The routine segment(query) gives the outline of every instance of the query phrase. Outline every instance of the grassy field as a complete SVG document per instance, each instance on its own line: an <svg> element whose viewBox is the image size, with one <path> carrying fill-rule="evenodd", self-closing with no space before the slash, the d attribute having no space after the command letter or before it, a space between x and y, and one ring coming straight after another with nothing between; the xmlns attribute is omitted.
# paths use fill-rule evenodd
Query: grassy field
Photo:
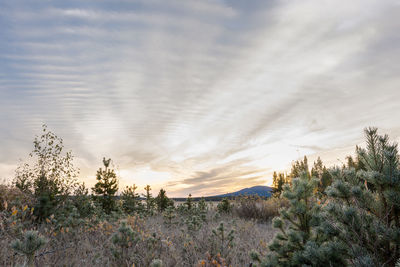
<svg viewBox="0 0 400 267"><path fill-rule="evenodd" d="M202 220L194 219L193 215L179 213L175 210L173 214L174 218L168 220L163 213L155 213L150 216L126 216L99 221L93 220L82 222L77 226L61 227L55 219L51 218L40 224L36 224L30 221L30 207L8 207L9 212L1 212L2 220L0 236L0 266L15 266L25 263L25 257L11 248L10 244L18 238L22 238L23 233L29 229L37 230L47 241L46 245L35 254L35 266L151 266L151 262L155 259L160 259L165 266L249 266L251 262L249 252L253 250L260 251L266 251L268 245L275 233L270 221L258 221L240 216L236 212L226 213L219 213L216 209L216 203L207 203L207 210ZM113 238L118 232L123 221L134 231L133 237L125 235L129 240L126 246L115 243Z"/></svg>

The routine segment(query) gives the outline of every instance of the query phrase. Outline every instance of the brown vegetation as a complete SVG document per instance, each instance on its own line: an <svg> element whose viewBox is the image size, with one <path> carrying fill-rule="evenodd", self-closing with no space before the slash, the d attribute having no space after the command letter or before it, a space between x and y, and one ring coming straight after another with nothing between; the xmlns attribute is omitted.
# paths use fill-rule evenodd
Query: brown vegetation
<svg viewBox="0 0 400 267"><path fill-rule="evenodd" d="M173 225L167 224L161 213L150 216L123 216L119 218L106 220L97 223L93 220L88 220L77 227L60 227L56 219L52 217L40 224L36 224L32 219L32 208L25 205L18 205L1 211L4 221L1 227L0 236L0 266L13 266L24 263L24 256L17 253L10 247L12 241L19 238L28 230L37 230L48 242L43 248L36 253L35 262L36 266L133 266L149 266L154 259L159 259L163 262L163 266L248 266L251 261L249 254L250 250L264 251L275 232L270 223L259 223L255 221L239 218L232 214L218 214L214 207L208 209L205 220L197 231L186 227L185 220L189 215L180 214L173 221ZM124 257L115 257L113 252L116 247L112 241L112 236L117 232L122 221L126 221L138 238L137 242L128 243ZM233 230L234 236L232 244L225 245L222 252L219 248L224 244L213 232L223 221L227 236L229 231ZM4 194L8 196L14 198L13 194ZM11 202L11 198L4 201Z"/></svg>
<svg viewBox="0 0 400 267"><path fill-rule="evenodd" d="M273 198L263 199L259 197L255 196L245 196L237 199L233 207L233 213L239 217L246 219L253 219L257 220L261 222L267 222L274 218L274 217L279 215L279 210L282 208L287 208L289 204L287 200L282 198Z"/></svg>

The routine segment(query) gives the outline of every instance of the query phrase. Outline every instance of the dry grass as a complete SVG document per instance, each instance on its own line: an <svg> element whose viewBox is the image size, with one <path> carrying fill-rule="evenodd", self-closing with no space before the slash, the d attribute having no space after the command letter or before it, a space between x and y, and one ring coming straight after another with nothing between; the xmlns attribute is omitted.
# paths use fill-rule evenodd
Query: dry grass
<svg viewBox="0 0 400 267"><path fill-rule="evenodd" d="M24 204L31 205L33 202L33 198L21 192L18 188L4 184L0 184L0 211L4 210L11 209L11 207L21 205L26 205Z"/></svg>
<svg viewBox="0 0 400 267"><path fill-rule="evenodd" d="M261 222L266 222L271 221L271 219L279 215L279 209L288 207L288 201L284 199L274 198L270 198L266 200L258 197L253 197L249 196L247 197L241 197L236 200L233 209L233 213L239 217L246 219L253 219L257 220Z"/></svg>
<svg viewBox="0 0 400 267"><path fill-rule="evenodd" d="M65 228L57 229L56 222L50 220L42 225L23 224L24 218L17 217L23 213L22 207L17 207L19 212L14 215L6 211L1 212L4 222L0 231L0 266L13 266L24 263L23 256L15 253L10 247L10 243L21 236L21 231L36 229L49 241L45 247L36 254L36 266L133 266L149 266L152 259L161 259L165 266L217 266L225 261L226 266L249 266L250 262L249 252L254 249L258 251L266 251L268 242L272 239L275 232L272 228L270 223L258 223L253 220L248 220L231 215L218 215L214 209L207 211L207 219L199 231L189 231L184 223L184 219L178 216L175 220L175 224L168 226L161 215L156 215L141 219L134 216L124 218L137 234L141 237L137 244L132 244L127 250L129 257L123 259L115 260L112 251L113 245L111 241L112 234L117 231L120 221L105 222L74 228ZM225 246L222 253L219 249L221 245L211 231L216 228L223 221L227 232L234 228L234 245L231 247ZM13 218L18 223L12 224ZM29 212L29 207L24 212ZM24 225L22 230L20 225Z"/></svg>

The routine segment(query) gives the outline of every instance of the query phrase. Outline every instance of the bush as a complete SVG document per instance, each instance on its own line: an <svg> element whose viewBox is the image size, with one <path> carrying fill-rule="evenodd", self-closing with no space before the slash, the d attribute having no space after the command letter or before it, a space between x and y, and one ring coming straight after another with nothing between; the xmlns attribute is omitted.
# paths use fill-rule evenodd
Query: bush
<svg viewBox="0 0 400 267"><path fill-rule="evenodd" d="M90 195L89 197L88 189L86 188L84 183L78 185L76 189L75 188L74 196L72 196L72 203L73 205L77 210L81 218L88 218L94 215L93 206L93 204Z"/></svg>
<svg viewBox="0 0 400 267"><path fill-rule="evenodd" d="M43 125L43 134L39 137L35 137L34 142L34 149L29 157L36 159L35 163L31 166L26 163L21 166L17 169L14 184L22 191L28 194L33 193L36 199L35 214L39 220L43 220L51 215L59 207L64 203L77 185L76 179L78 172L73 165L73 157L71 152L67 152L63 155L63 140L52 132L47 130L47 126Z"/></svg>
<svg viewBox="0 0 400 267"><path fill-rule="evenodd" d="M112 238L112 242L114 246L113 249L113 254L117 261L121 263L125 263L125 260L129 259L128 249L132 247L135 247L138 242L140 239L139 234L132 229L127 223L126 221L122 221L120 226L118 229L118 231L113 234Z"/></svg>
<svg viewBox="0 0 400 267"><path fill-rule="evenodd" d="M232 210L232 206L229 200L230 199L225 198L224 197L220 203L218 203L217 208L218 212L223 213L230 213Z"/></svg>
<svg viewBox="0 0 400 267"><path fill-rule="evenodd" d="M198 215L203 221L204 223L207 219L207 217L206 217L208 209L207 204L204 198L201 198L198 202L195 210Z"/></svg>
<svg viewBox="0 0 400 267"><path fill-rule="evenodd" d="M24 255L26 259L26 265L30 267L34 267L35 265L35 253L47 243L47 241L36 231L28 231L26 232L25 232L22 240L17 239L13 243L12 241L11 247L16 251L19 253Z"/></svg>
<svg viewBox="0 0 400 267"><path fill-rule="evenodd" d="M266 200L261 198L257 196L244 196L236 199L235 204L233 208L233 214L234 214L242 218L249 219L254 219L265 222L270 220L275 217L279 215L279 209L288 207L288 201L283 198L269 198Z"/></svg>
<svg viewBox="0 0 400 267"><path fill-rule="evenodd" d="M163 265L163 264L162 260L158 259L155 259L151 262L150 267L162 267Z"/></svg>
<svg viewBox="0 0 400 267"><path fill-rule="evenodd" d="M34 200L33 196L29 193L25 193L19 189L18 188L2 184L0 184L0 211L10 210L12 208L10 207L19 206L25 206L23 205L33 206Z"/></svg>
<svg viewBox="0 0 400 267"><path fill-rule="evenodd" d="M123 203L122 206L124 210L127 214L131 214L143 210L143 206L140 200L140 197L138 193L136 193L137 186L135 185L128 187L127 185L125 189L122 193L122 199Z"/></svg>
<svg viewBox="0 0 400 267"><path fill-rule="evenodd" d="M174 218L176 217L175 213L175 209L174 206L170 206L168 207L167 207L163 215L165 224L168 224L166 225L171 226L173 223Z"/></svg>
<svg viewBox="0 0 400 267"><path fill-rule="evenodd" d="M229 231L226 229L223 222L221 222L217 228L212 230L212 234L211 241L214 247L214 251L215 251L219 252L215 254L215 255L219 254L226 258L227 254L231 248L235 245L234 240L235 236L234 235L235 231L232 229Z"/></svg>

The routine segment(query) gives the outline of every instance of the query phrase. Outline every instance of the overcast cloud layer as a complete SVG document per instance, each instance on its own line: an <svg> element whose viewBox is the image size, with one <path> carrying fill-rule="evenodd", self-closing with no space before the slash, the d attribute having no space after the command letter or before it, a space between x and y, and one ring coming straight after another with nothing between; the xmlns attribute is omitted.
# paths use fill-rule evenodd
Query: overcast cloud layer
<svg viewBox="0 0 400 267"><path fill-rule="evenodd" d="M67 148L72 150L81 169L81 179L93 186L95 173L103 156L112 158L121 178L121 185L136 183L142 188L149 183L157 190L163 185L171 196L195 195L210 195L261 184L270 184L272 170L286 170L292 161L305 154L313 160L319 155L328 164L337 164L361 142L364 126L377 126L397 140L400 135L400 0L307 1L210 1L147 0L137 1L0 1L0 171L0 177L11 178L20 158L25 160L32 147L33 137L38 134L43 123L64 139Z"/></svg>

